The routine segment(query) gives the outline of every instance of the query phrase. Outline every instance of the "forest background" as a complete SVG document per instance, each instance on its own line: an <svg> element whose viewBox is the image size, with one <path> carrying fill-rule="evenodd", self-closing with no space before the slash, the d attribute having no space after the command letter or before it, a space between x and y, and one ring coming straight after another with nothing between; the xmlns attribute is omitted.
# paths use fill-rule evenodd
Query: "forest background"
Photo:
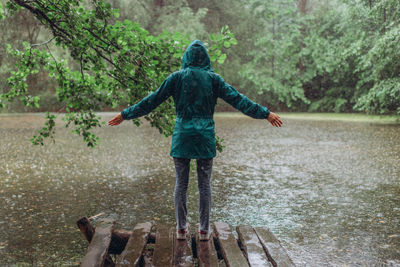
<svg viewBox="0 0 400 267"><path fill-rule="evenodd" d="M278 111L327 112L358 112L374 114L400 114L400 6L398 0L277 0L271 1L249 0L179 0L175 1L161 0L144 1L134 0L104 1L1 1L0 12L0 96L1 112L50 111L67 111L70 115L77 111L118 110L134 103L149 92L154 90L169 73L178 69L185 46L193 39L203 40L209 47L213 65L223 78L251 99ZM93 43L100 47L88 36L80 38L78 33L81 28L86 30L85 23L91 27L93 33L99 27L107 30L110 43L115 41L114 60L119 64L124 53L154 48L153 53L141 52L146 60L136 57L131 71L121 72L112 71L99 60L102 54L91 54L87 46ZM118 101L101 99L101 95L108 87L134 88L125 102L121 93ZM80 85L73 90L82 92L84 86L92 92L69 103L66 87L73 88L71 80ZM169 131L161 115L156 113L149 120L161 131ZM86 131L78 128L88 122L80 123L85 118L73 115L68 119L78 125L77 134ZM120 34L122 28L135 32L134 41L127 41L128 35ZM96 105L85 103L98 96L90 95L98 89L99 101ZM154 77L150 83L142 82L140 69L148 76ZM116 77L131 74L133 85ZM104 73L120 83L114 84L100 77ZM68 13L80 16L63 20L63 15ZM26 61L36 56L39 66ZM44 138L52 133L48 128L41 134ZM68 74L72 77L60 79L61 73ZM50 68L49 58L54 59L55 65ZM228 109L226 105L219 105L218 110ZM80 82L73 75L82 75ZM161 107L159 113L171 108ZM178 44L170 50L167 45ZM43 20L43 13L51 20ZM113 94L118 91L108 91L107 95ZM88 121L96 126L97 120ZM115 69L119 71L123 68L116 65ZM61 72L61 61L65 62ZM83 41L76 44L74 39ZM21 101L12 101L18 97ZM39 51L50 51L43 54Z"/></svg>

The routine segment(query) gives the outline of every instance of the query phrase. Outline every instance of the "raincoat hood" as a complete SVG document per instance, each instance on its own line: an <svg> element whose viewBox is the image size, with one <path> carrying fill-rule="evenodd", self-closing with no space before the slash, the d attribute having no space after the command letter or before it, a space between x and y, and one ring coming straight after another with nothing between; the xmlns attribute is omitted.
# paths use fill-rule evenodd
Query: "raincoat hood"
<svg viewBox="0 0 400 267"><path fill-rule="evenodd" d="M193 40L186 50L183 56L182 61L182 69L184 69L190 67L200 68L204 70L211 71L213 71L212 66L211 68L210 58L208 54L207 50L204 44L199 40Z"/></svg>

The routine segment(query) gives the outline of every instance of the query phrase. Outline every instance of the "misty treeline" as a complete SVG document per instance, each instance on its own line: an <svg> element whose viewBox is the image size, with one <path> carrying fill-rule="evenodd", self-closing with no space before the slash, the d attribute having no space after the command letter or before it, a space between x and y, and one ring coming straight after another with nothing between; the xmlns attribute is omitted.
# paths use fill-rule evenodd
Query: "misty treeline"
<svg viewBox="0 0 400 267"><path fill-rule="evenodd" d="M59 1L31 0L1 1L0 46L0 103L5 111L62 111L67 113L67 125L74 123L76 133L82 135L88 144L96 142L96 137L89 132L92 127L101 126L93 111L125 107L135 102L157 88L168 74L180 68L180 59L186 46L194 39L200 39L207 44L215 69L230 83L254 100L275 110L321 112L361 112L377 114L400 114L400 5L398 0L198 0L148 0L90 1L68 0ZM169 100L146 118L165 135L169 135L173 127L173 105ZM33 142L42 143L43 137L52 136L55 115L47 114L47 124Z"/></svg>

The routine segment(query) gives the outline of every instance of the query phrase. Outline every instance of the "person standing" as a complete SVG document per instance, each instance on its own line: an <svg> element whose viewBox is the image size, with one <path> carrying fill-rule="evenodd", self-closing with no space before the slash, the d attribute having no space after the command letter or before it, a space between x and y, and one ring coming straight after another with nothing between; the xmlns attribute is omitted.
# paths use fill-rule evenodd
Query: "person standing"
<svg viewBox="0 0 400 267"><path fill-rule="evenodd" d="M213 71L205 44L198 40L194 40L187 48L183 56L181 69L169 75L157 90L144 98L136 104L123 110L107 123L112 126L118 125L123 121L140 117L149 113L171 96L175 102L176 118L170 154L174 160L176 175L176 182L174 192L174 202L177 233L177 239L185 239L188 232L186 217L187 217L186 195L188 186L190 165L191 159L197 159L197 167L199 198L199 240L208 240L210 235L209 219L211 210L211 187L210 183L213 163L213 159L216 155L216 146L213 116L217 98L221 98L232 106L246 115L256 119L267 119L274 127L281 127L282 121L278 115L272 112L268 108L253 102L244 95L240 93L232 86L224 81L222 77Z"/></svg>

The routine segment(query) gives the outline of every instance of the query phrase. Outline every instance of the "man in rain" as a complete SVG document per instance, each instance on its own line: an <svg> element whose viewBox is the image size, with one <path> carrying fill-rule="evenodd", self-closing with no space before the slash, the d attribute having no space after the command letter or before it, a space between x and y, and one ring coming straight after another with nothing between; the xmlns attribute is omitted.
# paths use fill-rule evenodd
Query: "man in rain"
<svg viewBox="0 0 400 267"><path fill-rule="evenodd" d="M217 74L212 69L209 56L206 48L200 40L194 40L187 48L182 59L182 66L180 70L170 74L156 91L150 94L135 105L125 109L110 120L108 124L112 126L118 125L124 120L128 120L140 117L149 113L164 101L172 96L175 104L176 114L176 119L170 154L173 157L176 171L176 182L174 192L174 202L177 233L177 239L186 239L188 231L186 218L187 214L186 199L189 177L190 159L197 159L197 166L199 198L199 240L208 240L210 235L209 220L211 209L211 187L210 183L213 159L216 155L216 146L213 115L218 96L246 115L256 119L267 119L274 127L280 127L283 123L278 115L270 111L265 107L253 102L226 82Z"/></svg>

